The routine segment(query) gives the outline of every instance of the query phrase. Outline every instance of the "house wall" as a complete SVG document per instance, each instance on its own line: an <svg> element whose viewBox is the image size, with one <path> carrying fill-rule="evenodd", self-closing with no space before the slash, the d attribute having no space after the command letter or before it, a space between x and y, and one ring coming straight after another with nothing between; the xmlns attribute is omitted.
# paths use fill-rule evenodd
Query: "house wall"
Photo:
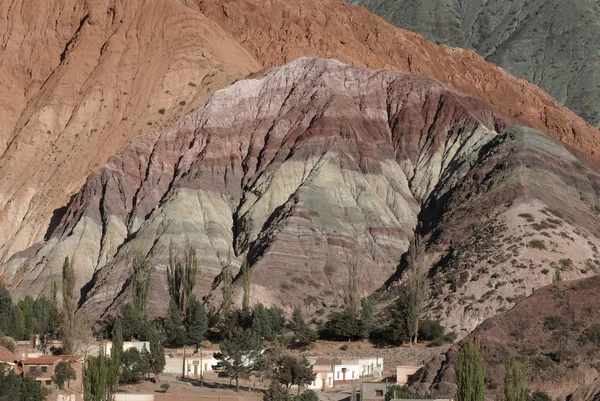
<svg viewBox="0 0 600 401"><path fill-rule="evenodd" d="M367 382L362 385L363 390L362 397L361 401L377 401L384 400L387 389L387 383L383 382L371 383Z"/></svg>
<svg viewBox="0 0 600 401"><path fill-rule="evenodd" d="M199 355L195 355L193 356L186 356L186 376L192 377L196 377L213 370L212 366L217 364L217 360L211 355L203 355L202 362ZM166 355L166 365L163 373L181 375L183 368L183 356L176 356L172 358Z"/></svg>
<svg viewBox="0 0 600 401"><path fill-rule="evenodd" d="M333 386L333 372L317 372L314 381L307 387L311 389L315 389L332 388Z"/></svg>
<svg viewBox="0 0 600 401"><path fill-rule="evenodd" d="M396 377L397 379L396 384L400 385L404 385L408 383L408 381L412 375L418 371L422 366L397 366L396 369L397 372Z"/></svg>

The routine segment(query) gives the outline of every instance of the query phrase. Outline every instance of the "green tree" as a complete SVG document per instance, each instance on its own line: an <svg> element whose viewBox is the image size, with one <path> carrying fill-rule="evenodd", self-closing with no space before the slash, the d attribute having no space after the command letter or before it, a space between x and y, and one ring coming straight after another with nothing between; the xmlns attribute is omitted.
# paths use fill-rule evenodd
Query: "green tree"
<svg viewBox="0 0 600 401"><path fill-rule="evenodd" d="M15 401L20 399L21 393L21 377L14 373L13 368L5 364L0 364L0 401Z"/></svg>
<svg viewBox="0 0 600 401"><path fill-rule="evenodd" d="M385 401L390 401L394 399L412 399L413 395L411 391L407 385L400 386L398 385L391 385L387 390L385 396Z"/></svg>
<svg viewBox="0 0 600 401"><path fill-rule="evenodd" d="M483 359L478 349L474 343L472 337L468 337L460 347L455 365L455 370L457 389L456 401L484 401L484 372Z"/></svg>
<svg viewBox="0 0 600 401"><path fill-rule="evenodd" d="M368 338L373 331L376 327L376 324L374 316L373 305L367 300L363 300L362 302L361 319L360 323L361 327L361 338Z"/></svg>
<svg viewBox="0 0 600 401"><path fill-rule="evenodd" d="M126 303L123 307L121 312L123 329L123 339L130 340L134 338L139 340L147 338L147 321L144 315L139 312L132 303Z"/></svg>
<svg viewBox="0 0 600 401"><path fill-rule="evenodd" d="M63 389L66 381L67 383L67 387L71 386L69 381L77 379L75 370L71 367L70 363L66 362L61 362L56 366L53 378L53 382L57 385L59 389Z"/></svg>
<svg viewBox="0 0 600 401"><path fill-rule="evenodd" d="M156 383L157 381L158 383L160 375L163 371L165 367L166 363L164 352L164 348L161 342L160 335L156 327L152 326L150 330L149 336L150 348L149 352L150 354L149 366L151 371L154 375Z"/></svg>
<svg viewBox="0 0 600 401"><path fill-rule="evenodd" d="M112 360L104 353L104 347L100 347L100 351L99 355L95 357L91 356L86 359L86 364L83 375L84 393L84 399L87 401L111 401L113 396L113 383L111 382Z"/></svg>
<svg viewBox="0 0 600 401"><path fill-rule="evenodd" d="M19 401L43 401L45 398L44 394L38 382L34 378L30 377L26 377L21 380L20 385L20 396Z"/></svg>
<svg viewBox="0 0 600 401"><path fill-rule="evenodd" d="M20 310L13 305L12 299L7 289L0 282L0 335L6 335L19 340L23 335L23 321Z"/></svg>
<svg viewBox="0 0 600 401"><path fill-rule="evenodd" d="M348 281L344 297L347 313L352 316L353 320L358 320L360 307L360 291L359 289L362 278L362 267L360 261L360 255L358 241L358 239L350 262L348 265Z"/></svg>
<svg viewBox="0 0 600 401"><path fill-rule="evenodd" d="M77 300L75 296L75 276L74 269L67 256L65 258L62 269L62 324L60 330L63 347L63 353L67 355L71 355L74 353L77 346L77 325L75 313L77 306Z"/></svg>
<svg viewBox="0 0 600 401"><path fill-rule="evenodd" d="M168 315L164 326L168 344L177 347L185 345L186 341L186 334L184 329L183 318L179 309L174 299L171 299L169 304Z"/></svg>
<svg viewBox="0 0 600 401"><path fill-rule="evenodd" d="M197 298L193 295L192 295L189 302L188 309L184 324L186 330L187 344L198 344L203 340L208 328L208 319L207 314L203 306Z"/></svg>
<svg viewBox="0 0 600 401"><path fill-rule="evenodd" d="M112 333L112 344L110 361L109 380L109 392L112 394L116 393L119 383L122 361L121 361L123 353L123 340L121 319L117 318Z"/></svg>
<svg viewBox="0 0 600 401"><path fill-rule="evenodd" d="M407 265L405 285L406 292L404 320L405 325L411 346L418 343L419 324L422 319L428 294L429 283L423 261L423 248L421 236L415 232L407 254Z"/></svg>
<svg viewBox="0 0 600 401"><path fill-rule="evenodd" d="M249 302L250 304L250 278L249 267L250 269L247 253L247 251L244 251L242 265L241 264L242 282L243 292L242 313L245 317L249 315L250 307Z"/></svg>
<svg viewBox="0 0 600 401"><path fill-rule="evenodd" d="M259 358L259 353L261 346L260 341L254 333L249 329L245 329L239 327L233 327L220 344L220 353L216 354L215 358L219 362L214 367L215 370L219 370L219 376L231 378L235 380L236 392L239 391L239 379L249 377L250 373L255 370L255 365Z"/></svg>
<svg viewBox="0 0 600 401"><path fill-rule="evenodd" d="M270 341L274 340L278 334L282 331L285 326L285 316L283 310L280 308L266 308L261 303L254 305L252 312L251 327L253 331L259 338Z"/></svg>
<svg viewBox="0 0 600 401"><path fill-rule="evenodd" d="M227 316L231 313L232 309L232 301L233 291L231 265L232 253L230 248L228 255L227 262L221 264L222 269L220 274L222 283L222 304L221 311L223 316Z"/></svg>
<svg viewBox="0 0 600 401"><path fill-rule="evenodd" d="M121 367L120 382L128 384L137 383L141 381L143 377L149 373L149 361L142 358L142 355L138 349L133 347L123 352Z"/></svg>
<svg viewBox="0 0 600 401"><path fill-rule="evenodd" d="M289 393L288 389L276 381L272 381L269 387L265 393L264 401L292 401L292 398Z"/></svg>
<svg viewBox="0 0 600 401"><path fill-rule="evenodd" d="M174 301L182 315L186 313L188 304L194 289L196 277L198 273L198 263L195 248L194 250L188 242L185 251L183 263L174 255L172 243L169 252L169 264L167 267L167 279L169 294Z"/></svg>
<svg viewBox="0 0 600 401"><path fill-rule="evenodd" d="M294 341L302 345L307 345L317 340L317 333L308 326L305 321L302 313L300 309L297 308L293 311L292 320L287 327L294 332Z"/></svg>
<svg viewBox="0 0 600 401"><path fill-rule="evenodd" d="M363 334L363 328L359 319L355 317L351 310L346 307L343 311L330 313L323 329L323 337L329 338L335 340L347 340L352 341L359 338L362 338Z"/></svg>
<svg viewBox="0 0 600 401"><path fill-rule="evenodd" d="M36 302L39 313L36 320L36 326L34 332L38 337L39 341L38 346L43 353L46 353L49 340L56 338L60 324L61 318L55 302L53 299L49 299L45 297L40 297Z"/></svg>
<svg viewBox="0 0 600 401"><path fill-rule="evenodd" d="M506 363L504 382L504 401L526 401L526 395L527 393L525 385L525 376L522 368L519 363L515 361L514 357L509 357Z"/></svg>
<svg viewBox="0 0 600 401"><path fill-rule="evenodd" d="M140 316L140 317L144 322L147 317L147 310L148 296L151 280L151 269L147 261L141 252L137 252L134 256L132 266L133 264L133 275L132 279L133 289L133 306Z"/></svg>
<svg viewBox="0 0 600 401"><path fill-rule="evenodd" d="M277 360L274 378L288 389L294 385L298 386L298 395L301 388L307 386L314 381L316 375L313 371L312 366L305 357L297 358L288 354L282 356Z"/></svg>

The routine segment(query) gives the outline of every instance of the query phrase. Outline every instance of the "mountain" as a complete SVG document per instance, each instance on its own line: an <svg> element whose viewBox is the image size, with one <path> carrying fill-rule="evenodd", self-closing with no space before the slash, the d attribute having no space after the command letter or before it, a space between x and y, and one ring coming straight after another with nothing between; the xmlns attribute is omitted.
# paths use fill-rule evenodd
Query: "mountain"
<svg viewBox="0 0 600 401"><path fill-rule="evenodd" d="M18 0L0 4L0 94L0 257L1 261L43 239L49 226L57 219L71 196L78 191L88 174L104 165L106 161L134 139L160 130L191 110L203 104L213 91L262 67L237 41L200 13L186 7L180 1L132 1Z"/></svg>
<svg viewBox="0 0 600 401"><path fill-rule="evenodd" d="M597 44L600 33L600 5L597 0L519 0L507 2L499 0L486 1L478 0L463 1L451 0L437 1L425 0L350 0L354 4L362 5L397 26L417 32L436 43L473 49L487 60L501 67L511 74L523 78L545 90L560 102L596 127L600 126L600 53Z"/></svg>
<svg viewBox="0 0 600 401"><path fill-rule="evenodd" d="M431 300L446 326L465 331L535 288L551 283L552 274L544 274L539 264L560 263L568 249L572 268L564 270L565 277L575 278L595 274L595 264L584 272L582 267L595 253L600 241L588 233L597 233L600 223L593 207L598 204L599 177L593 159L533 129L480 100L452 90L435 80L407 74L349 66L333 60L303 58L258 77L239 81L215 94L205 105L162 132L136 140L98 172L91 174L46 242L15 255L2 267L16 297L45 290L59 277L64 256L72 256L82 291L83 309L88 316L108 316L129 297L132 254L142 251L154 269L150 306L152 314L166 313L167 297L165 273L170 247L180 252L187 242L198 250L201 269L196 288L213 310L220 306L219 274L232 248L236 251L232 264L239 267L245 249L251 264L251 303L303 308L315 316L341 306L350 264L360 265L362 296L370 295L394 274L416 226L421 226L432 246L429 252L436 273ZM587 236L589 242L571 245L571 236ZM548 246L547 250L532 248L534 238ZM543 215L563 213L560 223ZM479 296L491 286L497 289L492 296ZM466 271L472 284L459 283ZM241 289L236 281L236 300L241 301ZM535 232L535 224L544 224L543 231ZM527 211L532 221L519 216ZM493 263L477 255L484 252ZM481 262L468 263L477 256Z"/></svg>
<svg viewBox="0 0 600 401"><path fill-rule="evenodd" d="M600 392L599 375L600 315L597 307L600 295L600 275L590 278L553 284L537 291L508 312L483 322L472 334L484 358L486 393L492 399L496 391L502 392L505 359L509 356L515 357L523 366L529 388L533 391L540 389L548 393L551 397L576 401L596 400ZM427 364L417 375L413 388L423 394L441 394L447 396L456 392L454 368L458 346L456 344L450 351Z"/></svg>
<svg viewBox="0 0 600 401"><path fill-rule="evenodd" d="M241 77L289 62L301 56L333 57L347 63L374 68L382 68L436 78L451 88L476 97L530 126L592 154L598 150L598 132L538 88L507 74L470 51L439 47L410 32L396 28L361 8L348 5L341 0L317 0L248 2L243 0L163 1L114 1L78 2L70 0L48 0L32 2L17 0L0 7L0 29L3 33L0 48L0 92L4 94L0 114L3 124L0 128L0 261L5 262L16 253L44 242L61 219L70 197L78 191L88 174L100 168L134 139L166 129L180 117L199 107L216 90Z"/></svg>

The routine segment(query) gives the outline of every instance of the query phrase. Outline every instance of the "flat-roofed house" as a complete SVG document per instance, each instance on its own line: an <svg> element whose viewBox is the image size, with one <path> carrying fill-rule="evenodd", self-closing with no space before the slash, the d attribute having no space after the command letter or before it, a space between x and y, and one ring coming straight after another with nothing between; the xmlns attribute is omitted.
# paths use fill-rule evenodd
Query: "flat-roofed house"
<svg viewBox="0 0 600 401"><path fill-rule="evenodd" d="M71 381L67 384L70 389L78 391L82 391L82 376L84 357L75 355L72 356L66 355L60 356L43 356L28 358L22 361L23 377L32 377L39 382L42 387L51 387L53 384L52 380L56 368L60 362L70 363L76 374L76 379Z"/></svg>

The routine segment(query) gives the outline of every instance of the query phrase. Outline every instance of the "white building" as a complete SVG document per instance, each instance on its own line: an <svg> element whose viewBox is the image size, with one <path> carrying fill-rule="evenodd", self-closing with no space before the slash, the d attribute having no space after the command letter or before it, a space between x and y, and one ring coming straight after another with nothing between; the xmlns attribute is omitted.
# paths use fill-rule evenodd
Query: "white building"
<svg viewBox="0 0 600 401"><path fill-rule="evenodd" d="M340 384L356 380L368 378L381 378L383 375L383 358L379 357L365 358L335 358L329 359L312 357L308 357L309 362L313 365L313 370L316 374L315 381L308 387L313 388L332 388L336 383Z"/></svg>
<svg viewBox="0 0 600 401"><path fill-rule="evenodd" d="M422 366L397 366L396 369L396 384L400 385L401 386L407 384L411 376L417 372Z"/></svg>
<svg viewBox="0 0 600 401"><path fill-rule="evenodd" d="M214 357L215 350L202 350L201 352L194 354L192 352L186 353L185 358L182 352L166 355L166 364L163 373L172 374L180 376L185 372L186 377L199 377L205 373L213 370L212 367L217 364L217 360ZM184 358L185 360L185 368L184 365Z"/></svg>

